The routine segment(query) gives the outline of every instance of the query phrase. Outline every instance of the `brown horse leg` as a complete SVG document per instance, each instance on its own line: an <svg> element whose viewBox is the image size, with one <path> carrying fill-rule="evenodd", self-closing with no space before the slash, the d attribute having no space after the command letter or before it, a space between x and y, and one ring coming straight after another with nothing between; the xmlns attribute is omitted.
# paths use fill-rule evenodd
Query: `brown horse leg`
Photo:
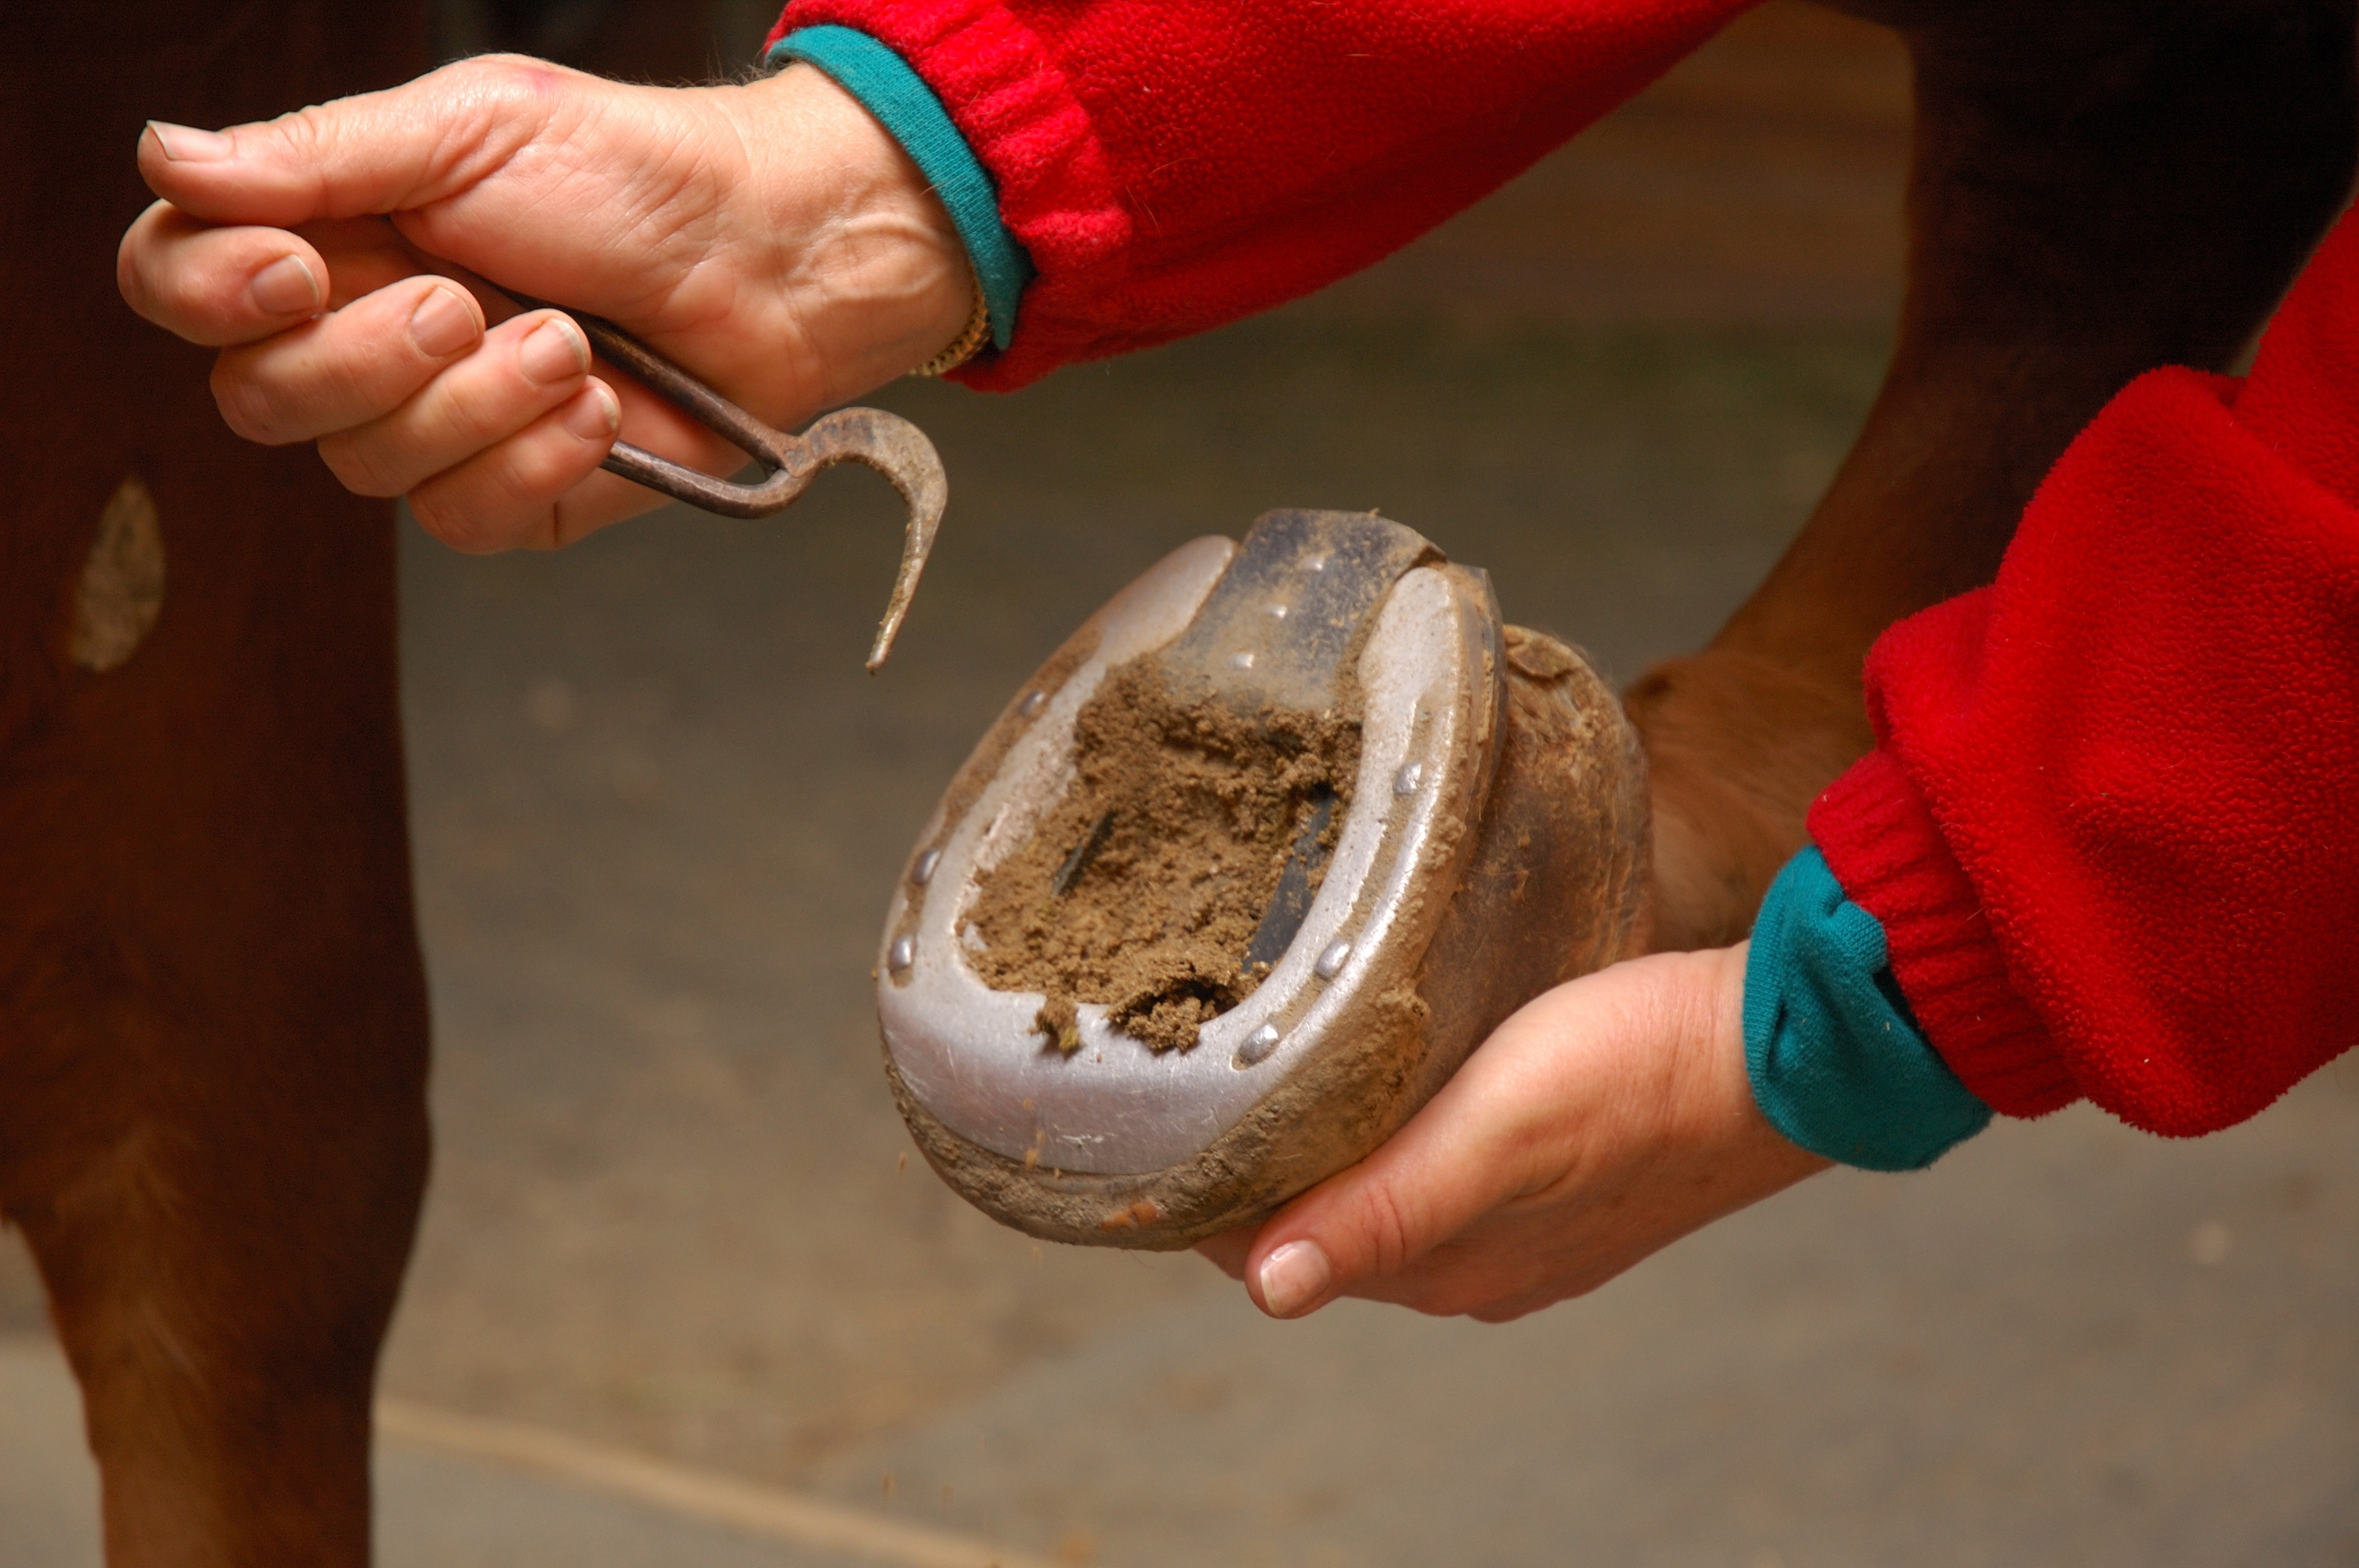
<svg viewBox="0 0 2359 1568"><path fill-rule="evenodd" d="M1658 947L1719 946L1744 935L1770 878L1801 843L1808 803L1871 743L1859 691L1868 645L1893 621L1990 580L2031 490L2074 435L2124 383L2158 363L2224 369L2248 341L2349 190L2354 149L2354 7L2349 0L1857 0L1843 6L1900 28L1916 65L1918 118L1909 200L1908 286L1895 356L1865 427L1826 495L1764 584L1701 654L1652 669L1627 696L1655 770Z"/></svg>
<svg viewBox="0 0 2359 1568"><path fill-rule="evenodd" d="M141 0L95 27L73 6L0 6L0 140L12 153L0 198L0 1209L23 1228L43 1271L101 1468L108 1554L117 1568L355 1568L368 1558L370 1380L418 1213L426 1164L424 984L410 910L395 664L389 509L344 495L309 449L264 452L223 429L206 386L210 358L134 319L114 290L115 242L147 200L132 157L144 117L220 125L361 89L415 69L423 26L412 5L313 0L212 6ZM156 535L94 549L111 493L135 473L152 493ZM159 538L163 592L151 626L133 611L152 600Z"/></svg>
<svg viewBox="0 0 2359 1568"><path fill-rule="evenodd" d="M9 1212L30 1239L51 1292L54 1317L84 1394L88 1438L101 1467L107 1561L120 1568L302 1564L358 1568L369 1561L369 1416L375 1351L395 1296L425 1162L421 1124L395 1129L266 1101L243 1108L255 1119L245 1147L214 1119L138 1113L104 1129L107 1138L17 1164L39 1195L10 1198ZM131 1001L84 1017L77 1047L126 1061L203 1057L186 1035L202 1023ZM77 957L127 965L138 956L121 949ZM223 1034L210 1043L234 1050L257 1038Z"/></svg>
<svg viewBox="0 0 2359 1568"><path fill-rule="evenodd" d="M84 1393L89 1438L101 1467L109 1561L120 1568L365 1563L368 1553L368 1451L374 1363L408 1250L427 1168L425 995L409 903L394 676L390 527L384 507L343 498L310 453L242 450L215 429L199 361L186 395L131 438L56 456L19 451L38 484L16 515L20 527L88 540L107 491L56 470L140 471L153 489L168 557L163 611L125 665L103 673L64 665L57 688L0 752L0 1208L27 1237L50 1292L54 1319Z"/></svg>
<svg viewBox="0 0 2359 1568"><path fill-rule="evenodd" d="M84 1394L88 1439L101 1468L107 1559L118 1568L318 1564L358 1568L369 1561L369 1441L374 1364L407 1252L425 1163L422 1119L399 1114L397 1093L360 1107L353 1091L269 1098L245 1071L210 1087L177 1082L208 1114L177 1114L151 1103L125 1108L120 1084L103 1085L114 1116L79 1118L74 1148L47 1150L17 1173L38 1195L9 1199L50 1287L55 1319ZM139 968L159 956L113 941L73 955L131 996L83 1011L69 1048L125 1066L240 1058L246 1068L295 1055L280 1024L191 1016L183 999L140 998ZM363 1029L301 1045L357 1054L415 1057Z"/></svg>

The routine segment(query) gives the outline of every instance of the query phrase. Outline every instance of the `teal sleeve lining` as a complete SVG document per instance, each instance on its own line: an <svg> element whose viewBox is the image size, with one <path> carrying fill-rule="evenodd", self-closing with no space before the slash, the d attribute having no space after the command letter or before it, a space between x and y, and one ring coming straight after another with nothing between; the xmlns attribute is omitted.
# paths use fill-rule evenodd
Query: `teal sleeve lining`
<svg viewBox="0 0 2359 1568"><path fill-rule="evenodd" d="M1744 1016L1748 1070L1757 1105L1791 1141L1840 1162L1873 1171L1920 1169L1988 1124L1992 1113L1947 1067L1919 1028L1890 972L1886 935L1874 914L1849 900L1817 848L1808 846L1778 875L1763 904L1748 955Z"/></svg>
<svg viewBox="0 0 2359 1568"><path fill-rule="evenodd" d="M766 56L773 66L800 59L814 65L851 93L900 143L942 200L963 243L984 295L994 346L1005 351L1012 340L1022 294L1035 272L1029 255L1001 222L994 183L931 89L894 50L865 33L829 24L799 29L774 44Z"/></svg>

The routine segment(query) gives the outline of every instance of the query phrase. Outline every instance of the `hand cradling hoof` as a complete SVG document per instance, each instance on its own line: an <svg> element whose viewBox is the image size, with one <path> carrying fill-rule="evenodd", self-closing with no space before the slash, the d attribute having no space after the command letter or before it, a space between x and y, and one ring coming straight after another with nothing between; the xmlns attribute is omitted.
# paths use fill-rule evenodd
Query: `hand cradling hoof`
<svg viewBox="0 0 2359 1568"><path fill-rule="evenodd" d="M927 827L892 905L877 976L888 1072L903 1114L937 1172L984 1211L1031 1234L1069 1242L1171 1249L1249 1221L1370 1152L1424 1104L1497 1022L1539 991L1644 946L1648 835L1643 757L1613 695L1573 649L1501 622L1484 574L1454 565L1415 532L1371 514L1279 511L1263 517L1242 546L1212 536L1178 549L1104 606L1039 670L985 735Z"/></svg>

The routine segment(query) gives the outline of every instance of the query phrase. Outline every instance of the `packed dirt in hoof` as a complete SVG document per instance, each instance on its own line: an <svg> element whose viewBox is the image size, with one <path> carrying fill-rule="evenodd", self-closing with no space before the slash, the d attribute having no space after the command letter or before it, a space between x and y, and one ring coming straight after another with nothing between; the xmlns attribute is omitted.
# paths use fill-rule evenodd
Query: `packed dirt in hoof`
<svg viewBox="0 0 2359 1568"><path fill-rule="evenodd" d="M1114 669L1076 718L1076 779L1022 848L983 877L977 891L968 962L994 989L1045 992L1038 1027L1051 1044L1069 1052L1079 1046L1075 1005L1105 1003L1112 1024L1158 1051L1192 1046L1200 1025L1250 996L1267 968L1245 968L1246 955L1298 838L1332 798L1322 841L1329 843L1345 817L1361 745L1355 702L1326 716L1275 708L1245 714L1216 698L1180 702L1151 657Z"/></svg>

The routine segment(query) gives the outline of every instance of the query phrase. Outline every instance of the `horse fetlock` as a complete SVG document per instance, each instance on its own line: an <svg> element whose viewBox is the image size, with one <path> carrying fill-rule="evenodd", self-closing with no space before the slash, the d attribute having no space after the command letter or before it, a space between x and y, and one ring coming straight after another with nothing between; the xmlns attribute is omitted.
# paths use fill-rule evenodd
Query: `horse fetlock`
<svg viewBox="0 0 2359 1568"><path fill-rule="evenodd" d="M1873 743L1856 680L1817 676L1752 654L1713 650L1652 667L1628 692L1624 704L1647 752L1652 798L1655 951L1726 946L1746 935L1768 883L1805 841L1804 816L1815 797Z"/></svg>

